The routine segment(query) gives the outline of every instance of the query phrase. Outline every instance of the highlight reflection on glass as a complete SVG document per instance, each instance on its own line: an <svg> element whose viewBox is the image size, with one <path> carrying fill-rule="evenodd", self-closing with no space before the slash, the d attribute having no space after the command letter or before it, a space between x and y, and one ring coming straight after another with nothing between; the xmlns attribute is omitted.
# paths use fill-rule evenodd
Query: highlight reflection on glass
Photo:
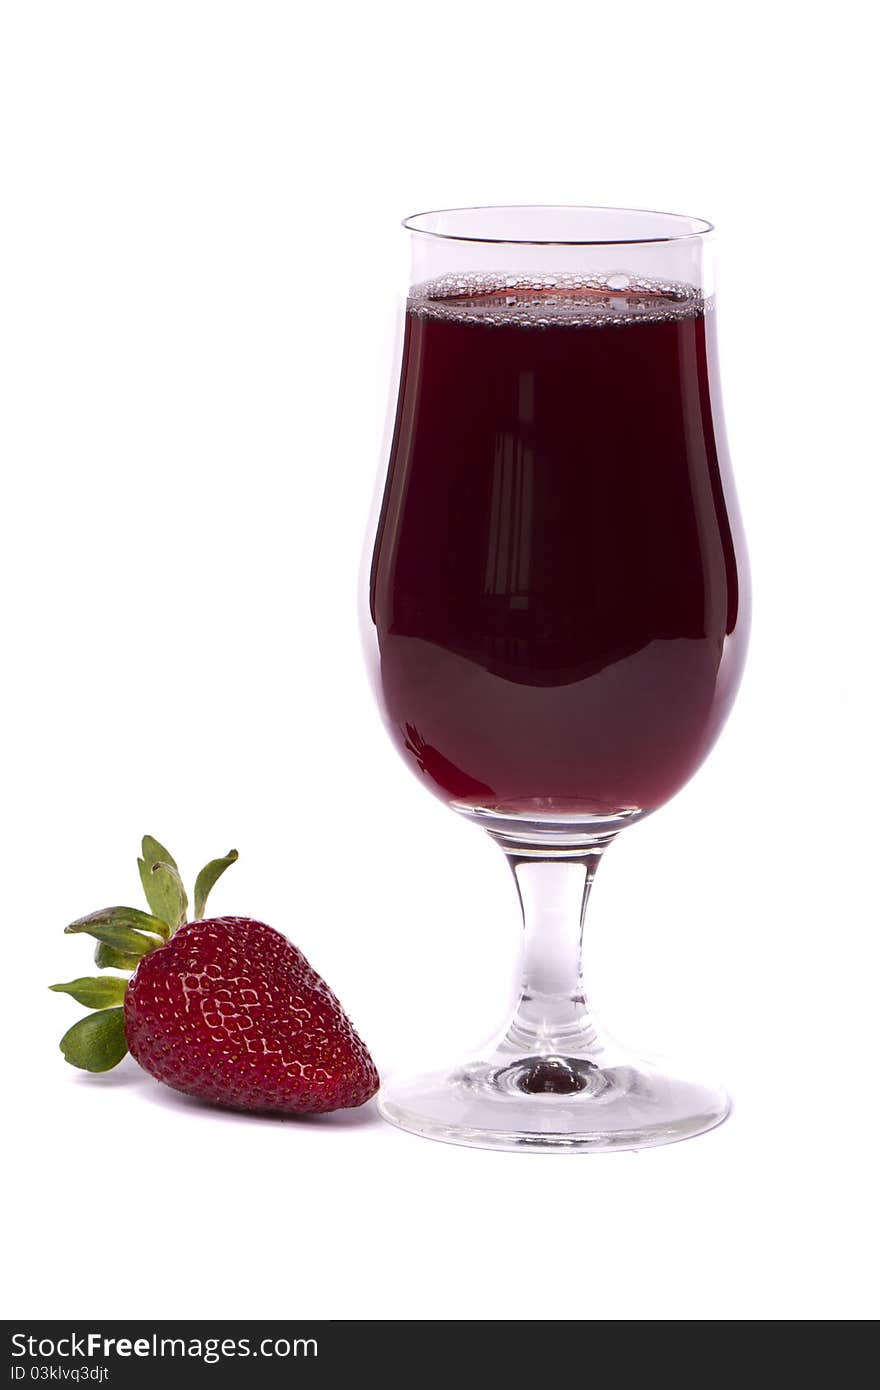
<svg viewBox="0 0 880 1390"><path fill-rule="evenodd" d="M397 416L370 577L368 644L378 698L393 740L418 777L450 806L485 828L504 849L514 871L525 915L525 970L521 999L502 1035L452 1072L394 1083L382 1092L382 1113L401 1126L438 1138L497 1147L592 1149L663 1142L708 1128L727 1113L724 1093L635 1062L597 1030L580 981L582 911L598 858L621 828L665 803L700 765L729 711L743 665L747 627L742 549L721 419L705 223L663 214L576 208L486 208L427 214L409 220L413 253Z"/></svg>

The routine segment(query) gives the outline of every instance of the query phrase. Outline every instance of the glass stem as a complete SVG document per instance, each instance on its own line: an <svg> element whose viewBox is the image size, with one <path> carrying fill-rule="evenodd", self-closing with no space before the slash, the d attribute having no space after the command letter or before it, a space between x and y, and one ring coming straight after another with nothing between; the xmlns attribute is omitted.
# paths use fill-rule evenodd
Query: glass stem
<svg viewBox="0 0 880 1390"><path fill-rule="evenodd" d="M515 1012L501 1045L501 1051L548 1055L584 1054L596 1047L598 1040L583 982L582 943L585 910L599 860L613 836L605 836L574 856L543 858L504 846L518 889L524 924L524 953L521 991Z"/></svg>

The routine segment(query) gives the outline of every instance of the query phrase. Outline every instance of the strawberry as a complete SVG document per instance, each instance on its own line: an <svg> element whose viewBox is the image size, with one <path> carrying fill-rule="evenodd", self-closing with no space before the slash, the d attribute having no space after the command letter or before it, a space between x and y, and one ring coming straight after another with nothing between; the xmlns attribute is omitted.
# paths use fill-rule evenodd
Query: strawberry
<svg viewBox="0 0 880 1390"><path fill-rule="evenodd" d="M238 858L236 851L205 866L195 885L195 921L186 921L187 899L175 861L159 843L147 835L138 864L150 911L118 907L90 914L66 927L67 933L86 933L97 938L96 963L134 973L128 981L118 976L87 977L51 987L96 1010L69 1029L59 1044L67 1062L89 1071L108 1071L129 1052L148 1073L178 1090L221 1105L243 1110L297 1114L360 1106L378 1090L378 1077L372 1058L329 988L297 948L272 927L245 917L203 918L207 895L222 872Z"/></svg>

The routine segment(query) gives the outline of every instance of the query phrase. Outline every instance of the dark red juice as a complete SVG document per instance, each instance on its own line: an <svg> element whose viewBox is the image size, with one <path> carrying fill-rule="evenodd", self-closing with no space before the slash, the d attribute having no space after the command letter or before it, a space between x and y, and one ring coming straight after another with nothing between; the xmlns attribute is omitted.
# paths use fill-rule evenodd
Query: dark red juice
<svg viewBox="0 0 880 1390"><path fill-rule="evenodd" d="M739 550L713 369L712 310L692 289L630 282L621 276L605 282L525 287L495 278L419 286L409 300L398 412L371 577L371 611L378 643L380 696L392 736L413 769L450 803L507 813L601 816L652 810L677 791L703 759L733 698L744 654L746 619L735 550Z"/></svg>

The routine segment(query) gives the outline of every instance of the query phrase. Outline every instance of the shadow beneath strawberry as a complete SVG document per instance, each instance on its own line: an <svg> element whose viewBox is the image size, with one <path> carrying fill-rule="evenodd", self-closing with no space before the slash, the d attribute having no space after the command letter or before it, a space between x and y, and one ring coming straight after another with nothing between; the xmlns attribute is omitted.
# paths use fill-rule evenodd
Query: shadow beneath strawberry
<svg viewBox="0 0 880 1390"><path fill-rule="evenodd" d="M210 1116L232 1122L281 1126L290 1125L312 1129L324 1128L328 1129L377 1127L383 1123L372 1100L361 1106L320 1114L306 1114L300 1115L238 1110L211 1103L154 1082L145 1074L143 1080L152 1083L144 1088L144 1098L165 1108L197 1112L206 1118ZM119 1082L135 1083L139 1078L130 1075L118 1077Z"/></svg>
<svg viewBox="0 0 880 1390"><path fill-rule="evenodd" d="M307 1124L315 1127L322 1126L331 1128L368 1127L377 1127L384 1124L372 1100L358 1107L331 1112L321 1115L306 1115L289 1118L298 1120L299 1124Z"/></svg>
<svg viewBox="0 0 880 1390"><path fill-rule="evenodd" d="M130 1059L126 1059L121 1066L111 1071L97 1073L77 1071L73 1079L75 1085L97 1090L119 1088L142 1088L145 1092L156 1088L156 1082Z"/></svg>

